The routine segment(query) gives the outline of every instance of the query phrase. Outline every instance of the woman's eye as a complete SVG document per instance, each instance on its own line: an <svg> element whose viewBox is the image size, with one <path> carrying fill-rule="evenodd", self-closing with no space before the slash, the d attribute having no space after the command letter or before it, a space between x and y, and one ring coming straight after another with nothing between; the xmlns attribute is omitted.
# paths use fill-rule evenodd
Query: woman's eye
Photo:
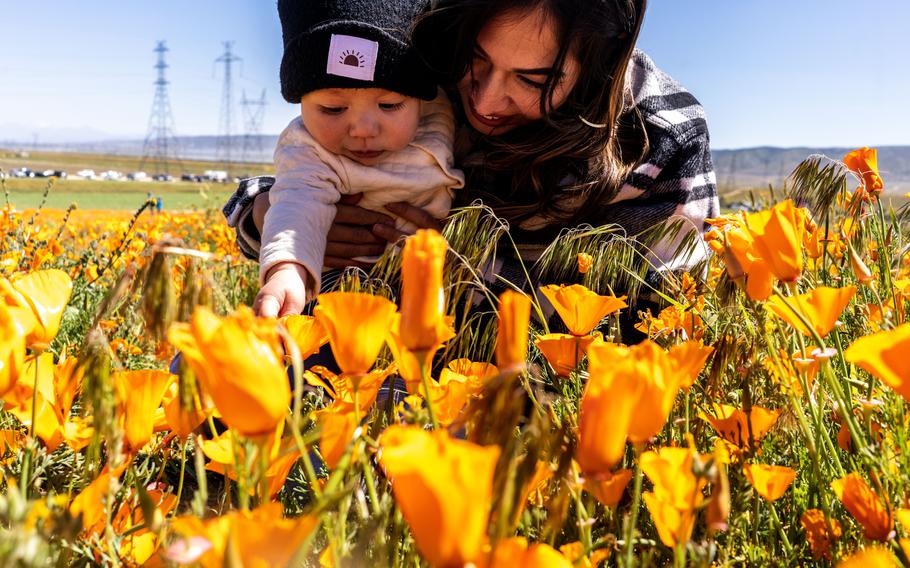
<svg viewBox="0 0 910 568"><path fill-rule="evenodd" d="M401 109L405 106L405 102L404 101L397 103L379 103L380 109L391 112L396 111Z"/></svg>
<svg viewBox="0 0 910 568"><path fill-rule="evenodd" d="M523 76L518 76L518 79L525 85L531 88L542 90L546 84L544 82L540 82L534 81Z"/></svg>
<svg viewBox="0 0 910 568"><path fill-rule="evenodd" d="M330 115L338 115L345 111L345 107L338 107L320 106L319 109L322 113Z"/></svg>

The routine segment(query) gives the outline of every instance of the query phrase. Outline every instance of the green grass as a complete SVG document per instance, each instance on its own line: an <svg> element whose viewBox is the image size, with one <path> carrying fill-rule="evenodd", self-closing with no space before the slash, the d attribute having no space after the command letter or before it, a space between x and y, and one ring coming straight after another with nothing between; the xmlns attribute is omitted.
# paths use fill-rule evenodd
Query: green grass
<svg viewBox="0 0 910 568"><path fill-rule="evenodd" d="M164 209L180 210L221 207L234 188L234 183L150 182L87 180L66 178L54 181L47 196L45 207L64 209L75 203L79 209L102 209L135 210L145 201L149 193L162 196ZM25 155L0 149L0 170L8 171L14 168L27 167L33 170L62 169L71 175L82 169L92 169L99 173L110 169L127 173L140 170L141 157L59 152L30 152ZM37 207L42 201L50 180L42 178L9 178L2 181L11 203L20 209ZM223 164L209 161L171 162L171 173L178 176L182 172L201 173L206 170L224 170ZM272 173L272 165L265 163L234 164L233 175L259 175Z"/></svg>
<svg viewBox="0 0 910 568"><path fill-rule="evenodd" d="M137 210L145 200L145 192L104 193L77 191L67 191L65 192L52 192L48 197L44 208L65 209L74 203L81 210L97 209L110 210ZM205 194L184 192L162 193L163 210L190 210L216 208L221 208L231 193L218 191ZM10 191L10 202L18 209L36 208L41 202L43 194L35 192L24 192Z"/></svg>

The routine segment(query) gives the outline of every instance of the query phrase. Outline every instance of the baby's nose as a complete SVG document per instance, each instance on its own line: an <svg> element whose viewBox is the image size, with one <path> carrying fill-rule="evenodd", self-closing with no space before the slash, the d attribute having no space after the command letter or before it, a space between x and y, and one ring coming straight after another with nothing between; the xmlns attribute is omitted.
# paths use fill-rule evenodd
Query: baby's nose
<svg viewBox="0 0 910 568"><path fill-rule="evenodd" d="M368 138L377 136L379 131L379 124L377 120L368 114L363 114L356 117L355 118L350 125L349 131L349 135L356 138Z"/></svg>

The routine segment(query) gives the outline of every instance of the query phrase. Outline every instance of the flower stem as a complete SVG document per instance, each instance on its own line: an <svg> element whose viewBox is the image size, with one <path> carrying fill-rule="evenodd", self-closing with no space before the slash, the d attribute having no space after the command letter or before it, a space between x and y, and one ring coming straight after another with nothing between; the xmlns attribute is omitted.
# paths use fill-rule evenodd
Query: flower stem
<svg viewBox="0 0 910 568"><path fill-rule="evenodd" d="M784 546L786 554L789 556L792 551L792 547L780 521L773 503L769 503L770 515L777 531L778 531Z"/></svg>
<svg viewBox="0 0 910 568"><path fill-rule="evenodd" d="M429 388L429 360L428 352L414 352L414 356L418 358L418 362L420 362L420 370L422 385L424 390L425 400L431 424L434 430L439 428L435 415L433 407L432 399ZM392 396L391 390L388 396Z"/></svg>
<svg viewBox="0 0 910 568"><path fill-rule="evenodd" d="M625 536L624 564L625 568L629 568L634 565L633 560L633 542L637 521L641 498L642 488L642 477L643 477L638 449L636 448L635 452L636 456L635 463L633 497L630 514Z"/></svg>
<svg viewBox="0 0 910 568"><path fill-rule="evenodd" d="M172 509L172 516L176 516L182 495L184 484L186 460L186 450L189 443L189 437L183 443L181 447L180 468L180 475L176 497L176 501L177 505Z"/></svg>

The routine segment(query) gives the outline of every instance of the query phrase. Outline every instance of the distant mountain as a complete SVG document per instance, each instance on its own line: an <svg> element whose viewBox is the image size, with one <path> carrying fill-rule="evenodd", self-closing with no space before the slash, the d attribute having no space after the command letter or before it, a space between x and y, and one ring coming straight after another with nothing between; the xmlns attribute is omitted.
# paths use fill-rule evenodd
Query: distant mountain
<svg viewBox="0 0 910 568"><path fill-rule="evenodd" d="M782 189L784 181L799 163L814 154L822 154L838 161L853 148L829 147L825 148L811 147L781 148L777 147L756 147L752 148L725 150L713 150L712 155L718 182L718 190L722 194L741 189L766 188L769 184ZM905 193L910 191L910 146L878 146L878 162L888 193ZM39 143L39 149L57 151L74 151L104 154L139 156L143 155L144 139L111 140L64 143ZM277 135L260 135L246 140L247 150L244 156L244 135L231 136L231 160L267 163L272 161L272 154L277 141ZM182 136L177 139L181 157L185 159L216 160L218 136ZM3 134L0 130L0 147L13 148L31 148L31 143L3 142Z"/></svg>
<svg viewBox="0 0 910 568"><path fill-rule="evenodd" d="M822 154L838 161L853 148L817 148L805 147L791 148L757 147L732 150L713 150L712 155L718 180L718 189L721 194L738 189L767 187L769 183L776 188L782 188L784 180L795 169L798 164L813 154ZM905 193L910 190L910 146L878 146L878 165L888 193Z"/></svg>

